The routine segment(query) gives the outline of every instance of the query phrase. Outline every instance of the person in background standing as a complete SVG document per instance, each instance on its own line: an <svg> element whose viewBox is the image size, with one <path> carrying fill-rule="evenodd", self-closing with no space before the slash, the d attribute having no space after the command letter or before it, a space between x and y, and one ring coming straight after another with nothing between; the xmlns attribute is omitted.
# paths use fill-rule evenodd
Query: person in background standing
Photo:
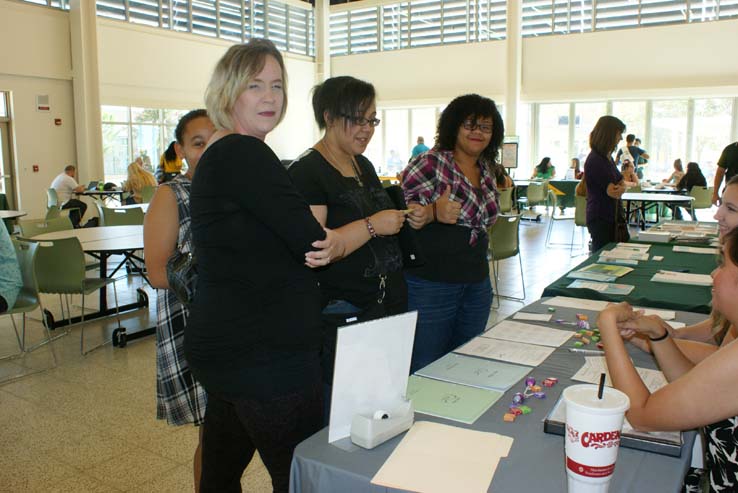
<svg viewBox="0 0 738 493"><path fill-rule="evenodd" d="M592 239L592 251L595 252L615 239L616 211L621 212L622 208L619 204L619 199L625 191L624 176L618 171L612 156L626 128L625 124L616 117L607 115L600 118L590 134L589 140L591 151L585 162L584 171L584 179L586 183L587 197L586 215L587 227Z"/></svg>
<svg viewBox="0 0 738 493"><path fill-rule="evenodd" d="M712 201L714 205L718 204L720 189L723 179L725 177L726 183L734 176L738 174L738 142L735 142L725 147L722 152L717 164L718 167L714 179L714 185Z"/></svg>
<svg viewBox="0 0 738 493"><path fill-rule="evenodd" d="M79 227L81 220L87 209L87 204L77 199L73 198L73 193L80 193L85 191L85 185L79 185L75 179L76 167L71 165L65 167L63 172L55 177L50 187L56 190L57 196L61 209L78 209L70 211L69 217L72 223L75 228Z"/></svg>
<svg viewBox="0 0 738 493"><path fill-rule="evenodd" d="M423 136L418 136L417 139L417 143L413 148L411 152L411 159L415 157L420 154L429 150L429 147L425 145Z"/></svg>
<svg viewBox="0 0 738 493"><path fill-rule="evenodd" d="M641 158L648 159L650 158L649 154L644 150L636 145L636 136L633 134L628 134L626 138L626 146L628 151L632 157L631 161L635 167ZM615 161L616 163L621 162L621 157L625 152L622 148L617 153Z"/></svg>
<svg viewBox="0 0 738 493"><path fill-rule="evenodd" d="M179 175L158 188L152 199L145 217L144 228L144 250L149 282L157 291L157 316L156 347L157 419L166 419L170 425L193 424L200 427L204 420L206 401L205 391L194 378L184 357L184 334L188 313L186 309L169 288L166 266L169 259L177 249L182 252L192 252L190 230L190 188L192 177L207 143L215 129L205 110L201 109L188 112L180 119L175 130L177 154L187 160L187 174ZM202 439L203 429L201 426L193 463L195 491L199 490L202 460Z"/></svg>
<svg viewBox="0 0 738 493"><path fill-rule="evenodd" d="M496 161L504 136L504 123L493 100L474 94L454 98L444 110L439 119L435 147L412 160L401 175L401 183L410 212L408 222L417 232L417 237L427 260L423 266L406 269L405 275L408 287L408 310L419 310L410 372L423 367L482 332L488 321L493 294L489 274L487 229L496 222L498 194L492 167Z"/></svg>

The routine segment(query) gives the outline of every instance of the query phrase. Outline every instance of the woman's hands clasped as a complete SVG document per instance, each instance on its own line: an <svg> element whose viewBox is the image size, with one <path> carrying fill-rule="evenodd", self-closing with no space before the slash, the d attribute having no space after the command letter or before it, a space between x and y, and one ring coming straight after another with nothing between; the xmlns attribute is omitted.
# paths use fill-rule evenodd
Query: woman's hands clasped
<svg viewBox="0 0 738 493"><path fill-rule="evenodd" d="M404 211L393 209L388 209L377 212L368 218L372 225L377 235L382 236L389 236L397 234L400 230L405 220L405 215Z"/></svg>
<svg viewBox="0 0 738 493"><path fill-rule="evenodd" d="M340 233L327 228L323 228L326 233L325 239L314 241L311 245L319 250L307 252L305 256L305 265L311 268L321 267L327 265L331 262L344 256L346 249L346 245L345 240Z"/></svg>

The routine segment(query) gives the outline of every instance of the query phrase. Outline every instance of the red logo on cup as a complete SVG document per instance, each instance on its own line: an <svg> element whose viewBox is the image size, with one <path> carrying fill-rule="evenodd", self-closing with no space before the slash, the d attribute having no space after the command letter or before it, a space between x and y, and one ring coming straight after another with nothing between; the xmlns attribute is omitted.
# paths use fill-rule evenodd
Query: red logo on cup
<svg viewBox="0 0 738 493"><path fill-rule="evenodd" d="M604 466L590 466L583 464L577 462L568 457L566 459L567 467L569 470L577 474L587 477L595 478L608 477L614 472L615 464L612 464Z"/></svg>
<svg viewBox="0 0 738 493"><path fill-rule="evenodd" d="M620 431L618 430L608 432L583 432L581 435L581 445L586 448L592 447L596 449L603 448L609 448L620 445Z"/></svg>
<svg viewBox="0 0 738 493"><path fill-rule="evenodd" d="M572 427L567 424L566 427L567 436L568 440L572 443L577 443L579 440L579 431L576 430Z"/></svg>

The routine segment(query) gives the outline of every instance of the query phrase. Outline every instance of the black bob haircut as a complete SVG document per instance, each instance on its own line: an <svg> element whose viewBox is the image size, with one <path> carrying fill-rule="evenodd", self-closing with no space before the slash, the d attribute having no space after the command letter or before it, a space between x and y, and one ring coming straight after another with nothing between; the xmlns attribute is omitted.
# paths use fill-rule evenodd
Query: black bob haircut
<svg viewBox="0 0 738 493"><path fill-rule="evenodd" d="M313 88L312 104L315 120L322 131L328 126L324 115L326 111L330 119L344 118L344 125L348 126L350 122L347 117L363 117L366 111L374 101L376 97L375 89L372 84L349 76L340 76L330 78Z"/></svg>
<svg viewBox="0 0 738 493"><path fill-rule="evenodd" d="M470 94L456 97L443 111L439 119L436 136L437 147L441 150L455 150L458 132L465 120L470 119L475 122L481 118L492 118L493 131L490 142L481 154L481 158L490 165L495 164L499 150L504 138L504 123L494 101L488 98L475 94Z"/></svg>

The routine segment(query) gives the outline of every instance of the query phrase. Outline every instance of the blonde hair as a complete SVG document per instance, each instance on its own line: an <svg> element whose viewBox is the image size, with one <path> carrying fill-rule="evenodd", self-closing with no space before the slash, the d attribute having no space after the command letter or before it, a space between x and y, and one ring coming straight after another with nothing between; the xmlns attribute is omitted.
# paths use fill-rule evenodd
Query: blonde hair
<svg viewBox="0 0 738 493"><path fill-rule="evenodd" d="M136 161L128 165L127 172L128 176L123 188L127 191L132 191L135 195L139 195L142 189L146 186L157 186L157 181L153 174L143 169Z"/></svg>
<svg viewBox="0 0 738 493"><path fill-rule="evenodd" d="M232 117L232 111L237 100L246 88L247 84L257 76L263 69L268 56L272 56L280 66L282 75L283 104L278 123L282 121L287 107L287 75L282 55L273 43L266 39L259 39L253 38L246 44L237 44L230 47L216 65L205 93L205 101L208 114L217 130L233 130L234 124Z"/></svg>

